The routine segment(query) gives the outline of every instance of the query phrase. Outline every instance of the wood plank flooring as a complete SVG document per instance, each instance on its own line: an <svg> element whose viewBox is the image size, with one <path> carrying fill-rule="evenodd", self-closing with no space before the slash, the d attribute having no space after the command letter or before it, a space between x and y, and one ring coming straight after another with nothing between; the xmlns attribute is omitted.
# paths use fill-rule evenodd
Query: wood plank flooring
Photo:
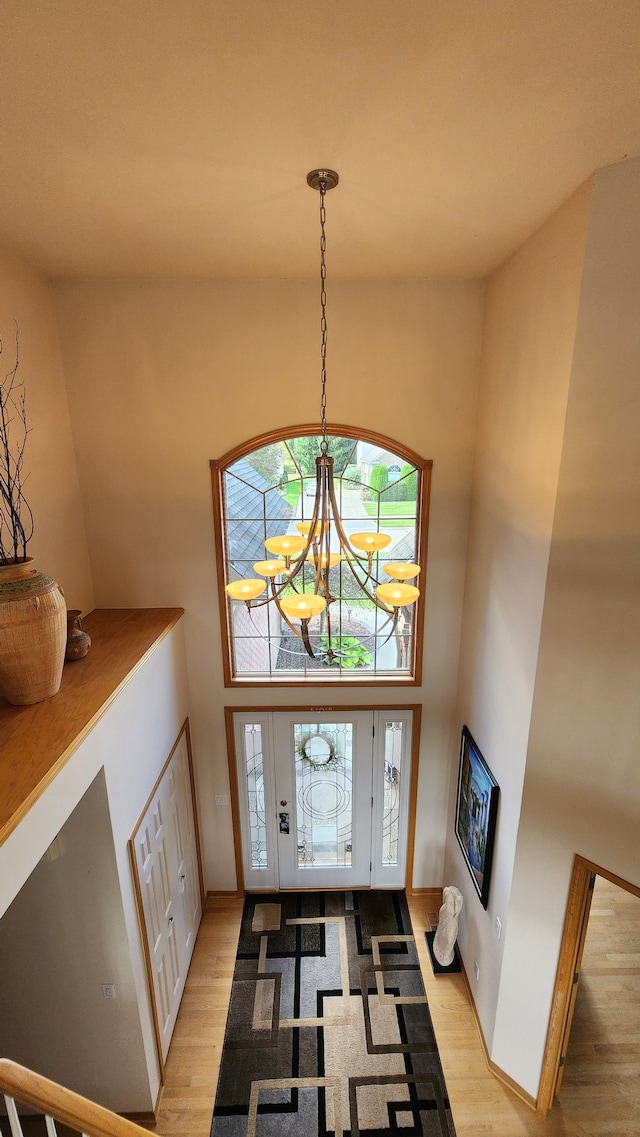
<svg viewBox="0 0 640 1137"><path fill-rule="evenodd" d="M163 1137L208 1137L210 1130L243 904L243 899L217 898L210 901L201 923L183 996L167 1059L160 1111L154 1131Z"/></svg>
<svg viewBox="0 0 640 1137"><path fill-rule="evenodd" d="M409 902L422 970L452 1107L458 1137L605 1137L640 1137L640 1124L630 1115L612 1120L607 1088L601 1084L598 1093L592 1092L594 1077L572 1073L571 1090L575 1079L584 1078L564 1101L568 1072L560 1099L546 1118L542 1118L504 1086L489 1071L462 975L433 976L423 935L432 923L425 900L418 897ZM243 900L214 898L203 918L168 1058L165 1083L155 1132L163 1137L208 1137L210 1128ZM635 1092L626 1067L624 1050L617 1050L618 1066L624 1069L623 1081L629 1076L629 1095ZM585 1094L590 1099L585 1110Z"/></svg>
<svg viewBox="0 0 640 1137"><path fill-rule="evenodd" d="M605 1133L623 1137L640 1134L640 898L597 876L585 944L581 974L559 1103L580 1124L579 1137L598 1137ZM606 1102L607 1128L601 1115L603 1098Z"/></svg>

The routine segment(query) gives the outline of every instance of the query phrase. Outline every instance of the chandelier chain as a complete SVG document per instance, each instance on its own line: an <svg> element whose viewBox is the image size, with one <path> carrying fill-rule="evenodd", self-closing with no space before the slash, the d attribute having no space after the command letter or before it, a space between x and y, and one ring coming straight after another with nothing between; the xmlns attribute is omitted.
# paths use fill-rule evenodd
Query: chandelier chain
<svg viewBox="0 0 640 1137"><path fill-rule="evenodd" d="M327 186L326 180L321 178L319 182L320 202L320 226L321 230L320 245L320 278L321 290L320 294L321 306L321 416L322 438L320 449L323 456L327 456L328 450L326 415L326 391L327 371L326 366L327 344L326 289L326 236L325 227L326 217L325 198Z"/></svg>

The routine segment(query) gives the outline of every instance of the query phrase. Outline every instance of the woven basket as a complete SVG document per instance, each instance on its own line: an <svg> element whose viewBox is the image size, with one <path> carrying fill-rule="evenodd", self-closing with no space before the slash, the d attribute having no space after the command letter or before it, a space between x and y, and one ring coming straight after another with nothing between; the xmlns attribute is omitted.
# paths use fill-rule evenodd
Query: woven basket
<svg viewBox="0 0 640 1137"><path fill-rule="evenodd" d="M66 642L66 604L61 590L55 582L32 567L32 559L28 557L27 561L0 566L0 692L11 704L24 705L36 703L51 697L57 693L61 682Z"/></svg>

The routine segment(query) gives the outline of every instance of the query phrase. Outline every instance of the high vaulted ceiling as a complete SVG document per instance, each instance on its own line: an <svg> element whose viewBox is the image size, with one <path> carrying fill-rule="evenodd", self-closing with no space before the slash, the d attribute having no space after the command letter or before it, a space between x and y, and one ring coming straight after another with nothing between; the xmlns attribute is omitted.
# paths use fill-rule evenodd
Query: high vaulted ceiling
<svg viewBox="0 0 640 1137"><path fill-rule="evenodd" d="M340 172L340 185L327 197L329 273L336 278L482 277L501 262L599 166L640 154L640 3L636 0L163 0L3 0L0 11L0 244L15 250L55 278L136 277L253 278L314 276L318 259L318 196L305 185L308 170L325 164Z"/></svg>

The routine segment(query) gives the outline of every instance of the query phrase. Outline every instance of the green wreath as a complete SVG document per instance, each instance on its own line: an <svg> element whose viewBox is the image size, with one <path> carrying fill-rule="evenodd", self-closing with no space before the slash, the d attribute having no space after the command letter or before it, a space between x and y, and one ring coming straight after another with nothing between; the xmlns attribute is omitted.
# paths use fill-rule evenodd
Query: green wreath
<svg viewBox="0 0 640 1137"><path fill-rule="evenodd" d="M336 751L334 740L328 732L319 730L306 733L298 744L296 749L300 758L311 766L316 769L333 769L340 765L341 760ZM320 738L325 742L328 748L328 756L324 759L316 757L308 751L309 743L316 738Z"/></svg>

